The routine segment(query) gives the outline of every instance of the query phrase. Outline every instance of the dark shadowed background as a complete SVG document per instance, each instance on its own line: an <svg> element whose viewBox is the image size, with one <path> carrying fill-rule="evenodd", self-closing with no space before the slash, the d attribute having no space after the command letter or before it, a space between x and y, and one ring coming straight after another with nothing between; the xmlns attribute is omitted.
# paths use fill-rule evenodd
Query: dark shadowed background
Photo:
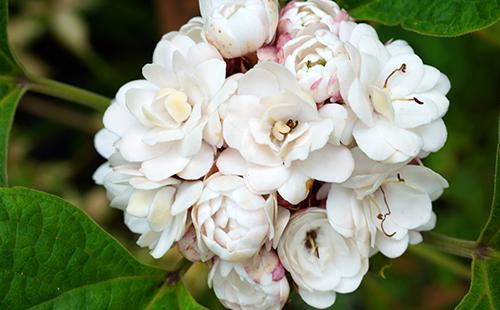
<svg viewBox="0 0 500 310"><path fill-rule="evenodd" d="M141 67L150 61L156 43L163 33L176 29L198 13L197 0L11 0L9 30L11 43L28 71L85 88L113 97L118 87L127 81L140 78ZM451 186L433 208L438 216L436 231L460 238L475 239L487 217L492 191L497 126L500 98L500 25L459 38L436 38L423 36L394 27L375 25L383 41L395 38L407 40L426 63L435 66L451 79L450 109L445 118L449 134L447 145L439 152L430 156L424 162L447 179ZM121 212L109 208L103 189L92 184L92 173L103 161L93 149L93 135L101 126L100 115L69 103L42 96L29 94L23 98L15 120L9 153L10 185L23 185L59 195L83 209L109 232L115 236L140 260L167 268L180 258L175 251L155 262L146 252L135 245L136 236L128 232L123 223ZM431 248L424 246L412 247L401 259L389 260L377 256L372 259L370 271L357 292L339 296L333 309L452 309L468 289L468 261L435 253ZM186 274L187 286L200 303L212 309L220 308L214 296L206 287L207 268L198 263ZM307 308L295 294L286 309L303 309Z"/></svg>

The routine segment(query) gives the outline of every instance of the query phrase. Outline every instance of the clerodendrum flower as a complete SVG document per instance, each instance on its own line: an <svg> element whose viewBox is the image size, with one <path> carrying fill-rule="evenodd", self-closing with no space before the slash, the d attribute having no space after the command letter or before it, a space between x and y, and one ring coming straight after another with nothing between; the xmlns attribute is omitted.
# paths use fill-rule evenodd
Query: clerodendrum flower
<svg viewBox="0 0 500 310"><path fill-rule="evenodd" d="M384 164L371 160L358 149L354 149L355 169L350 179L341 184L331 184L327 200L328 217L333 228L345 237L354 238L361 243L369 243L373 249L380 251L385 255L392 258L400 256L406 249L409 243L413 244L421 242L422 238L419 232L434 228L435 216L432 211L432 201L438 198L448 185L445 179L428 168L419 165L393 164Z"/></svg>
<svg viewBox="0 0 500 310"><path fill-rule="evenodd" d="M246 187L242 178L237 176L229 176L216 173L205 181L205 186L201 196L191 213L194 226L197 232L198 247L203 261L210 259L214 254L226 261L241 261L251 257L258 253L272 229L272 223L269 215L274 209L275 200L272 196L266 199L259 195L253 193Z"/></svg>
<svg viewBox="0 0 500 310"><path fill-rule="evenodd" d="M237 93L231 97L225 108L223 127L224 138L230 148L221 154L217 163L219 169L222 173L243 175L249 187L255 192L266 194L276 191L285 199L291 203L298 203L305 199L311 188L313 180L329 182L343 182L350 176L353 168L353 160L349 150L343 146L329 143L330 136L340 124L336 124L331 117L324 116L317 109L314 101L309 94L302 90L290 72L280 65L264 61L248 72L239 79Z"/></svg>
<svg viewBox="0 0 500 310"><path fill-rule="evenodd" d="M97 183L105 186L112 206L124 211L125 222L131 231L141 235L137 242L141 246L150 248L152 257L160 258L170 249L174 242L178 241L184 235L189 208L193 205L200 195L202 190L202 182L198 181L192 182L169 178L160 182L154 182L147 179L140 172L137 164L126 162L117 152L109 156L109 162L101 166L94 175L94 179Z"/></svg>
<svg viewBox="0 0 500 310"><path fill-rule="evenodd" d="M272 41L275 34L278 22L278 15L279 7L278 0L200 0L200 9L204 22L205 35L208 41L216 47L225 58L236 58L256 51L263 45Z"/></svg>
<svg viewBox="0 0 500 310"><path fill-rule="evenodd" d="M213 287L215 293L224 306L230 309L241 310L251 309L268 310L277 310L282 308L288 299L289 291L289 285L285 275L285 271L278 257L275 252L271 251L262 250L258 255L240 263L231 263L216 258L209 275L209 286Z"/></svg>
<svg viewBox="0 0 500 310"><path fill-rule="evenodd" d="M350 20L350 18L346 11L340 9L340 8L334 1L326 0L310 0L308 1L292 1L283 8L280 16L278 34L281 35L288 35L293 38L303 35L310 35L321 29L330 31L337 35L339 24L342 21Z"/></svg>
<svg viewBox="0 0 500 310"><path fill-rule="evenodd" d="M298 212L293 215L279 243L278 254L284 266L290 273L294 281L299 286L299 293L303 300L310 305L317 308L326 308L332 305L336 298L336 293L348 293L354 291L359 285L368 268L368 256L363 255L365 249L360 249L354 238L347 238L336 232L330 224L325 209L312 207Z"/></svg>
<svg viewBox="0 0 500 310"><path fill-rule="evenodd" d="M329 99L333 102L340 100L340 90L337 77L337 64L342 57L346 57L342 52L344 49L343 44L337 36L326 30L318 30L314 34L308 35L303 35L291 40L283 46L283 54L285 65L296 77L300 85L307 91L311 92L316 102L319 103Z"/></svg>
<svg viewBox="0 0 500 310"><path fill-rule="evenodd" d="M380 42L374 29L370 25L345 22L340 25L339 37L346 42L346 47L349 57L343 64L339 64L338 76L342 98L359 119L354 126L353 134L357 144L371 159L392 163L401 162L439 150L444 144L447 134L442 118L447 111L449 102L445 95L450 90L450 83L446 76L433 67L424 64L408 45L402 41L395 41L385 46Z"/></svg>
<svg viewBox="0 0 500 310"><path fill-rule="evenodd" d="M153 63L144 66L143 73L147 80L130 82L121 88L115 101L105 113L104 122L106 129L119 137L114 146L124 159L130 162L139 163L141 170L148 179L159 182L175 175L185 179L194 180L204 176L213 165L214 147L222 144L221 126L217 110L219 105L232 92L232 82L225 83L225 63L214 47L206 43L197 43L187 36L180 33L170 38L160 41L153 56Z"/></svg>

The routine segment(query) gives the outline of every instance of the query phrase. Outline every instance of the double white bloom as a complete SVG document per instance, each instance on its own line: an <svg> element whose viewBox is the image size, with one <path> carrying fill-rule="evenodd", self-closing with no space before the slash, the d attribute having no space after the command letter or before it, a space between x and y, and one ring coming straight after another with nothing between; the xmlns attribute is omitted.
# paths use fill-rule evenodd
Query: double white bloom
<svg viewBox="0 0 500 310"><path fill-rule="evenodd" d="M154 182L147 179L140 172L137 164L129 163L122 159L119 153L114 153L109 158L109 162L102 165L93 176L97 184L105 185L112 206L124 211L125 222L131 231L141 235L137 242L141 246L150 248L152 257L160 258L170 249L174 242L180 240L184 233L189 209L201 195L202 187L202 182L182 182L177 179L169 178L161 182ZM101 146L105 143L101 133L96 139Z"/></svg>
<svg viewBox="0 0 500 310"><path fill-rule="evenodd" d="M230 148L220 154L217 164L221 173L243 175L250 189L258 193L267 194L276 191L289 202L295 204L305 199L310 190L313 180L328 182L342 182L350 176L353 168L352 156L346 147L329 143L330 136L337 126L344 126L333 122L333 119L317 110L315 102L308 94L301 90L293 75L283 67L273 63L263 63L258 65L239 79L237 93L229 100L224 114L223 131L225 140Z"/></svg>
<svg viewBox="0 0 500 310"><path fill-rule="evenodd" d="M271 42L274 37L278 23L278 15L279 7L278 0L200 0L200 9L204 22L204 30L207 40L216 47L225 58L236 58L256 51L263 45Z"/></svg>
<svg viewBox="0 0 500 310"><path fill-rule="evenodd" d="M417 165L393 164L382 164L369 159L358 149L354 149L353 154L356 163L352 178L341 184L331 184L327 199L328 219L335 230L347 238L353 238L362 244L369 244L373 248L392 258L400 256L406 249L409 243L413 244L421 242L422 238L419 232L434 228L435 222L435 216L432 211L432 201L438 198L448 185L445 179L428 168Z"/></svg>
<svg viewBox="0 0 500 310"><path fill-rule="evenodd" d="M303 300L310 305L317 308L327 308L333 304L337 293L346 293L353 292L359 285L368 268L368 257L362 254L366 251L359 248L355 240L351 238L346 238L334 230L328 221L326 211L320 208L313 207L296 213L292 217L283 235L278 247L278 254L285 268L290 272L293 279L299 288L299 293Z"/></svg>
<svg viewBox="0 0 500 310"><path fill-rule="evenodd" d="M278 310L283 307L288 298L289 290L289 285L286 278L284 269L275 253L271 251L262 250L258 255L253 258L247 260L236 264L216 259L209 275L209 286L213 287L215 293L224 306L230 309L240 310L250 310L254 309L265 310Z"/></svg>
<svg viewBox="0 0 500 310"><path fill-rule="evenodd" d="M118 92L116 100L105 113L104 122L106 129L119 137L114 146L125 160L140 164L140 170L150 181L161 182L175 175L188 180L195 180L205 175L213 165L214 147L222 145L221 126L217 108L235 88L230 82L225 83L225 64L215 48L206 43L197 43L187 36L180 33L159 42L154 52L153 63L145 66L142 72L147 79L128 83Z"/></svg>
<svg viewBox="0 0 500 310"><path fill-rule="evenodd" d="M203 261L210 259L214 254L226 261L241 261L257 254L272 230L273 223L268 215L272 213L276 202L272 195L267 199L253 193L246 187L242 178L235 176L228 176L214 173L205 183L205 187L199 200L192 210L192 220L197 233L198 247Z"/></svg>
<svg viewBox="0 0 500 310"><path fill-rule="evenodd" d="M435 68L424 64L405 41L397 41L384 45L380 42L374 29L370 25L347 22L340 25L339 38L346 41L345 47L349 58L338 64L338 76L342 98L353 111L358 119L353 129L353 134L358 146L370 159L392 163L403 162L415 157L439 150L444 144L447 134L442 118L447 111L449 102L445 95L450 89L449 80Z"/></svg>

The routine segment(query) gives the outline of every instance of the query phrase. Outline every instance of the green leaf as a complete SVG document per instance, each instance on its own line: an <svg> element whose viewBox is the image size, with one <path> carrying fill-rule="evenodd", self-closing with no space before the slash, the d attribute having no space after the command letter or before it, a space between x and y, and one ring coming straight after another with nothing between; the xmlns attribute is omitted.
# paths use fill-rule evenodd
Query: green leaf
<svg viewBox="0 0 500 310"><path fill-rule="evenodd" d="M374 21L389 25L400 25L404 28L410 30L423 34L439 36L456 36L483 29L492 25L500 19L500 2L496 0L384 0L342 0L337 3L348 10L349 14L355 18L361 20Z"/></svg>
<svg viewBox="0 0 500 310"><path fill-rule="evenodd" d="M115 240L100 228L79 209L56 197L29 189L17 188L0 188L0 309L24 309L28 308L47 309L160 309L203 309L190 296L181 283L168 285L177 281L179 275L144 265L138 262Z"/></svg>
<svg viewBox="0 0 500 310"><path fill-rule="evenodd" d="M495 183L493 199L490 216L478 240L478 245L474 253L472 264L472 279L469 291L462 301L457 307L458 310L483 309L500 309L500 229L500 164L500 120L499 122L499 143L496 155L497 160L495 174Z"/></svg>
<svg viewBox="0 0 500 310"><path fill-rule="evenodd" d="M17 76L22 76L22 71L20 67L17 63L8 45L7 28L7 0L0 0L0 187L7 186L7 174L6 170L8 141L16 107L19 100L27 89L15 80Z"/></svg>

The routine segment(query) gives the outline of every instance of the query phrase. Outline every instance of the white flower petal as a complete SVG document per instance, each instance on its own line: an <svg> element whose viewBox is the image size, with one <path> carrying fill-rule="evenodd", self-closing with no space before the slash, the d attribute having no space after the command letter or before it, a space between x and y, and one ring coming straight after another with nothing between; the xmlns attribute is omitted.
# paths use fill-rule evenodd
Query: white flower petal
<svg viewBox="0 0 500 310"><path fill-rule="evenodd" d="M418 127L412 130L421 136L423 143L422 150L428 152L435 152L441 149L444 145L446 141L447 137L447 130L445 125L442 119L438 119L432 123Z"/></svg>
<svg viewBox="0 0 500 310"><path fill-rule="evenodd" d="M242 156L241 156L237 150L230 148L225 149L219 156L217 160L217 166L220 172L227 175L244 175L246 171L246 163Z"/></svg>
<svg viewBox="0 0 500 310"><path fill-rule="evenodd" d="M213 98L222 86L224 84L226 73L226 65L224 61L220 59L211 59L206 61L205 61L196 66L196 70L199 78L203 81L205 85L205 89L209 92L209 96Z"/></svg>
<svg viewBox="0 0 500 310"><path fill-rule="evenodd" d="M247 169L247 173L245 179L249 187L254 191L258 193L269 193L279 188L288 178L290 174L289 170L282 166L274 167L267 167L255 165L249 165Z"/></svg>
<svg viewBox="0 0 500 310"><path fill-rule="evenodd" d="M385 256L391 258L396 258L402 255L406 250L408 246L408 242L409 238L407 234L402 240L397 240L390 238L386 236L381 233L377 233L376 240L375 244L377 249Z"/></svg>
<svg viewBox="0 0 500 310"><path fill-rule="evenodd" d="M336 294L333 290L329 291L310 291L301 287L299 290L299 294L304 301L304 302L313 307L319 309L323 309L328 308L333 305L336 299Z"/></svg>
<svg viewBox="0 0 500 310"><path fill-rule="evenodd" d="M132 195L127 206L126 212L131 215L138 217L145 217L149 213L149 209L152 203L156 193L155 191L150 191L136 190Z"/></svg>
<svg viewBox="0 0 500 310"><path fill-rule="evenodd" d="M168 178L182 171L190 162L190 158L181 156L174 151L169 151L160 156L150 160L143 162L142 166L142 170L145 176L150 179L154 181L160 181Z"/></svg>
<svg viewBox="0 0 500 310"><path fill-rule="evenodd" d="M145 128L141 126L137 126L129 129L122 137L118 143L117 147L125 160L132 162L138 162L142 161L149 160L165 152L168 148L164 145L148 145L142 141L143 137L148 133Z"/></svg>
<svg viewBox="0 0 500 310"><path fill-rule="evenodd" d="M413 229L426 223L427 223L431 216L432 206L431 201L427 193L401 182L402 183L388 183L382 186L385 193L387 204L389 205L391 213L388 217L394 222L403 227L409 229Z"/></svg>
<svg viewBox="0 0 500 310"><path fill-rule="evenodd" d="M175 216L191 207L198 199L200 197L203 187L203 182L183 182L178 186L175 196L175 200L172 205L171 210L172 215Z"/></svg>
<svg viewBox="0 0 500 310"><path fill-rule="evenodd" d="M444 188L448 188L448 182L441 176L430 169L426 167L414 165L408 165L399 170L400 177L408 184L412 186L420 189L427 193L432 200L437 199L442 193Z"/></svg>
<svg viewBox="0 0 500 310"><path fill-rule="evenodd" d="M168 224L172 221L171 207L174 200L175 193L176 191L174 187L166 187L159 190L156 194L152 202L149 212L148 216L148 220L151 230L156 232L160 232L165 229Z"/></svg>
<svg viewBox="0 0 500 310"><path fill-rule="evenodd" d="M101 129L95 136L94 140L94 144L97 151L101 156L105 158L109 158L115 151L115 147L114 144L118 141L119 137L120 136L118 136L112 132L106 129Z"/></svg>
<svg viewBox="0 0 500 310"><path fill-rule="evenodd" d="M297 204L304 200L308 195L313 182L310 178L298 171L293 171L285 183L278 188L278 191L281 197L282 197L287 201L292 204Z"/></svg>
<svg viewBox="0 0 500 310"><path fill-rule="evenodd" d="M354 161L350 152L346 147L327 144L321 149L311 153L307 159L303 161L299 161L294 165L306 175L317 180L327 182L336 182L336 183L345 181L351 174L354 168Z"/></svg>
<svg viewBox="0 0 500 310"><path fill-rule="evenodd" d="M176 174L181 177L188 180L195 180L200 178L207 174L212 166L214 162L214 152L212 148L207 144L203 143L200 149L197 154L190 158L190 159L186 166Z"/></svg>
<svg viewBox="0 0 500 310"><path fill-rule="evenodd" d="M365 90L359 80L354 80L350 88L346 99L350 107L353 111L359 118L362 122L368 126L374 126L373 109L371 103Z"/></svg>

